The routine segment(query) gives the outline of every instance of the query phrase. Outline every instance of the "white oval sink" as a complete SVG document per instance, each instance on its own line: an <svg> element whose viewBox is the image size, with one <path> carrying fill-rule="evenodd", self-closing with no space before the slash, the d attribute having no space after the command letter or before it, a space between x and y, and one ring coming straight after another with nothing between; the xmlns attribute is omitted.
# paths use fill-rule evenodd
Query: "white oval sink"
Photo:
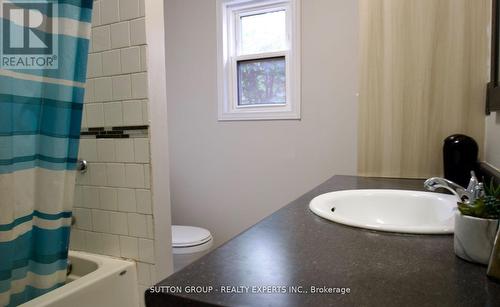
<svg viewBox="0 0 500 307"><path fill-rule="evenodd" d="M327 193L317 196L310 202L309 207L316 215L338 223L361 228L390 232L421 234L452 234L454 229L454 213L457 206L457 196L438 193L400 190L346 190Z"/></svg>

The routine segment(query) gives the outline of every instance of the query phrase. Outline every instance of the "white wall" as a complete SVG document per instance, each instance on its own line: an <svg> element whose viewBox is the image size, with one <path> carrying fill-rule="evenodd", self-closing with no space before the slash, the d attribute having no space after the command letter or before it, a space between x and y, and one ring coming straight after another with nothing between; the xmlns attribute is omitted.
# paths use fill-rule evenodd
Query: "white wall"
<svg viewBox="0 0 500 307"><path fill-rule="evenodd" d="M166 120L167 109L166 92L165 40L165 27L164 4L163 0L149 0L145 3L146 25L145 23L147 42L149 51L147 56L150 130L151 148L151 180L154 224L155 252L155 274L151 274L151 280L155 283L173 273L173 262L172 247L170 191L168 147L168 126Z"/></svg>
<svg viewBox="0 0 500 307"><path fill-rule="evenodd" d="M183 224L205 227L212 231L218 244L222 243L335 174L356 174L358 60L358 15L357 0L302 0L302 120L235 122L217 122L216 50L216 0L165 0L166 34L167 95L170 150L172 217L173 224Z"/></svg>
<svg viewBox="0 0 500 307"><path fill-rule="evenodd" d="M485 160L490 164L500 170L500 112L497 111L486 118L486 131L485 154Z"/></svg>

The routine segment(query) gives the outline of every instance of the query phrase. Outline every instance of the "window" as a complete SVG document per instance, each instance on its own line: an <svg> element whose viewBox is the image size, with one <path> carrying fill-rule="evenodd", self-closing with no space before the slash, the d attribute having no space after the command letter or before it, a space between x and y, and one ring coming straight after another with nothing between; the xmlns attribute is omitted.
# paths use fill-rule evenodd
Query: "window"
<svg viewBox="0 0 500 307"><path fill-rule="evenodd" d="M300 119L300 39L299 0L266 1L262 0L218 0L218 58L219 120Z"/></svg>

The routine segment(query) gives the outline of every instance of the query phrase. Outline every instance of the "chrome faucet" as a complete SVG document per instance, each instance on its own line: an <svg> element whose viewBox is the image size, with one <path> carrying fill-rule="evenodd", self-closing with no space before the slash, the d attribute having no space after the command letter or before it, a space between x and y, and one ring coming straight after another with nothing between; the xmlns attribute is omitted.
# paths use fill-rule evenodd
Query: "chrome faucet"
<svg viewBox="0 0 500 307"><path fill-rule="evenodd" d="M427 179L424 183L425 188L430 191L434 191L438 188L442 188L446 189L451 192L459 198L461 202L468 204L474 203L476 199L481 197L484 193L483 183L480 183L475 174L474 171L471 171L471 177L467 189L447 179L439 177L434 177Z"/></svg>

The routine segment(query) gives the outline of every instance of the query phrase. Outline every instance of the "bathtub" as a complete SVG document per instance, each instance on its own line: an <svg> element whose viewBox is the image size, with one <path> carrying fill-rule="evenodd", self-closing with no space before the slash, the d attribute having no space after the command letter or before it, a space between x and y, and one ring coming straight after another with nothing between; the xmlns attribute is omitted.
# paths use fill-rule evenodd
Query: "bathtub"
<svg viewBox="0 0 500 307"><path fill-rule="evenodd" d="M115 306L126 307L135 307L139 306L139 301L137 289L137 274L134 262L127 261L110 257L75 251L70 251L69 255L72 265L72 269L65 285L48 293L26 303L20 306L27 307L99 307Z"/></svg>

